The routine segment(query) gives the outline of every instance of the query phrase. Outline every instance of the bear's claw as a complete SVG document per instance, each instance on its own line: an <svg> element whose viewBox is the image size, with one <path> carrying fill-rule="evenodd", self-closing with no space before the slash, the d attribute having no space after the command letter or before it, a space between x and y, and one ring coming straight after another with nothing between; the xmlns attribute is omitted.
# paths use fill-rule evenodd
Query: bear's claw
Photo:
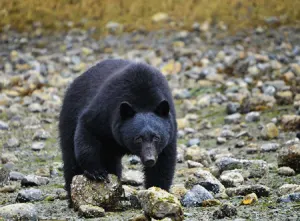
<svg viewBox="0 0 300 221"><path fill-rule="evenodd" d="M108 183L110 183L108 176L108 173L106 171L96 170L92 171L92 172L85 170L84 173L84 177L85 175L88 179L93 180L100 181L104 181Z"/></svg>

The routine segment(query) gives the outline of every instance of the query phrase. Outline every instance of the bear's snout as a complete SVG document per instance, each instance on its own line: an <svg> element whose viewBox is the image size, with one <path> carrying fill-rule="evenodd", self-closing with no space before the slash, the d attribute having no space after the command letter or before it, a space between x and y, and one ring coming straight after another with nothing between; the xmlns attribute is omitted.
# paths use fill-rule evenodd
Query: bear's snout
<svg viewBox="0 0 300 221"><path fill-rule="evenodd" d="M143 165L147 167L153 167L155 164L157 160L157 154L155 146L152 144L147 143L143 145L142 144L141 158Z"/></svg>

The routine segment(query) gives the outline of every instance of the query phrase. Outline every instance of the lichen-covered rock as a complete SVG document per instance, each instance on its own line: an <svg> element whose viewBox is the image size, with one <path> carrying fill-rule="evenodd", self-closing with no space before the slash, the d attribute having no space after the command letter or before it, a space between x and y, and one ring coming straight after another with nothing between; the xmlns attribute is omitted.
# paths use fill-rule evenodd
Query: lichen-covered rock
<svg viewBox="0 0 300 221"><path fill-rule="evenodd" d="M223 172L220 177L220 179L221 183L225 185L227 187L236 187L244 183L244 178L241 173L240 173L236 171L223 171Z"/></svg>
<svg viewBox="0 0 300 221"><path fill-rule="evenodd" d="M286 184L282 185L282 186L278 188L278 194L281 196L286 195L291 193L300 192L300 185L294 184Z"/></svg>
<svg viewBox="0 0 300 221"><path fill-rule="evenodd" d="M152 187L146 190L142 190L138 192L138 197L144 211L147 215L156 219L162 219L166 217L169 217L175 220L175 221L179 221L183 220L183 211L181 205L179 201L176 197L169 193L157 187Z"/></svg>
<svg viewBox="0 0 300 221"><path fill-rule="evenodd" d="M254 184L256 185L242 185L238 187L232 188L228 188L226 189L226 193L230 196L240 195L244 196L251 193L255 193L258 197L265 197L269 196L270 192L270 188L266 186L258 184Z"/></svg>
<svg viewBox="0 0 300 221"><path fill-rule="evenodd" d="M208 153L205 149L201 148L198 146L194 145L194 146L187 148L185 152L185 160L190 160L201 163L202 164L207 167L211 165L212 161Z"/></svg>
<svg viewBox="0 0 300 221"><path fill-rule="evenodd" d="M202 186L209 191L210 191L216 194L217 193L221 193L225 191L225 188L221 182L208 171L200 168L198 168L193 174L189 176L187 181L185 185L188 189L198 184Z"/></svg>
<svg viewBox="0 0 300 221"><path fill-rule="evenodd" d="M289 130L293 131L298 130L300 129L300 116L296 115L283 115L281 118L281 125L283 129L283 130L287 131Z"/></svg>
<svg viewBox="0 0 300 221"><path fill-rule="evenodd" d="M142 185L143 183L143 173L141 171L137 170L127 170L123 172L122 179L122 183L129 185L136 186Z"/></svg>
<svg viewBox="0 0 300 221"><path fill-rule="evenodd" d="M13 204L1 207L0 208L0 217L4 219L5 220L29 220L31 221L38 220L38 215L36 210L33 204L29 203L16 203L18 204Z"/></svg>
<svg viewBox="0 0 300 221"><path fill-rule="evenodd" d="M78 210L79 217L80 216L87 218L92 218L101 217L105 216L105 210L102 208L97 206L87 205L81 205Z"/></svg>
<svg viewBox="0 0 300 221"><path fill-rule="evenodd" d="M187 192L188 191L183 184L176 184L172 186L170 190L170 193L177 197L180 201L182 198Z"/></svg>
<svg viewBox="0 0 300 221"><path fill-rule="evenodd" d="M294 176L295 174L295 172L292 168L288 167L282 167L278 168L278 173L279 175L288 176Z"/></svg>
<svg viewBox="0 0 300 221"><path fill-rule="evenodd" d="M231 217L237 215L237 211L236 207L231 204L226 203L226 204L221 205L219 209L215 211L214 210L213 216L214 218L221 219L227 217Z"/></svg>
<svg viewBox="0 0 300 221"><path fill-rule="evenodd" d="M133 188L129 186L125 185L122 186L124 190L124 195L125 199L129 201L130 205L132 208L136 208L140 209L141 207L140 203L138 199L137 192L138 191Z"/></svg>
<svg viewBox="0 0 300 221"><path fill-rule="evenodd" d="M274 97L269 95L261 94L258 95L250 97L245 97L247 98L243 99L241 106L241 112L243 113L247 113L251 111L259 111L263 110L270 109L276 104L276 101Z"/></svg>
<svg viewBox="0 0 300 221"><path fill-rule="evenodd" d="M278 154L278 159L277 157L278 165L279 166L286 166L291 168L295 170L296 174L300 172L300 144L293 144L289 146L281 148Z"/></svg>
<svg viewBox="0 0 300 221"><path fill-rule="evenodd" d="M268 140L273 139L278 137L279 133L278 129L274 123L269 123L263 127L261 133L262 138L266 140Z"/></svg>
<svg viewBox="0 0 300 221"><path fill-rule="evenodd" d="M115 175L110 174L109 177L110 182L108 183L100 181L93 181L88 179L82 175L75 176L72 181L71 188L71 195L72 201L74 205L74 208L78 208L82 205L91 205L101 207L105 209L113 209L117 204L121 197L123 193L123 189L118 179Z"/></svg>

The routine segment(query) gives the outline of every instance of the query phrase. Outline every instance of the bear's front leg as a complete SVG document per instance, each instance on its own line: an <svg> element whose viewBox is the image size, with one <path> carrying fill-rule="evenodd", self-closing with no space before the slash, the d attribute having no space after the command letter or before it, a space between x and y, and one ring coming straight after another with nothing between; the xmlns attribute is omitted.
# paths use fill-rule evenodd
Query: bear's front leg
<svg viewBox="0 0 300 221"><path fill-rule="evenodd" d="M171 187L176 165L176 154L177 156L176 148L176 144L171 144L166 147L160 155L159 153L158 159L156 163L153 167L146 167L144 168L145 172L145 188L149 188L153 186L159 187L167 191L169 191L170 187Z"/></svg>
<svg viewBox="0 0 300 221"><path fill-rule="evenodd" d="M82 119L80 119L77 125L74 138L74 148L76 160L79 165L83 171L84 175L88 178L94 180L104 180L108 181L108 173L101 160L101 149L103 148L100 142L96 138L96 137L87 130Z"/></svg>

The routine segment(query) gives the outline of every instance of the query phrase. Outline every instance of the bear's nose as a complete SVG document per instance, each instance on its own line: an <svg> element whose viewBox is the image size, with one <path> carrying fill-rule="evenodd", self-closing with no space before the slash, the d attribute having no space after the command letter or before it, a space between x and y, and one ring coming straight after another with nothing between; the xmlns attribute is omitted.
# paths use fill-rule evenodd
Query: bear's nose
<svg viewBox="0 0 300 221"><path fill-rule="evenodd" d="M155 159L154 158L152 159L147 159L144 163L145 166L148 167L153 167L155 164Z"/></svg>

